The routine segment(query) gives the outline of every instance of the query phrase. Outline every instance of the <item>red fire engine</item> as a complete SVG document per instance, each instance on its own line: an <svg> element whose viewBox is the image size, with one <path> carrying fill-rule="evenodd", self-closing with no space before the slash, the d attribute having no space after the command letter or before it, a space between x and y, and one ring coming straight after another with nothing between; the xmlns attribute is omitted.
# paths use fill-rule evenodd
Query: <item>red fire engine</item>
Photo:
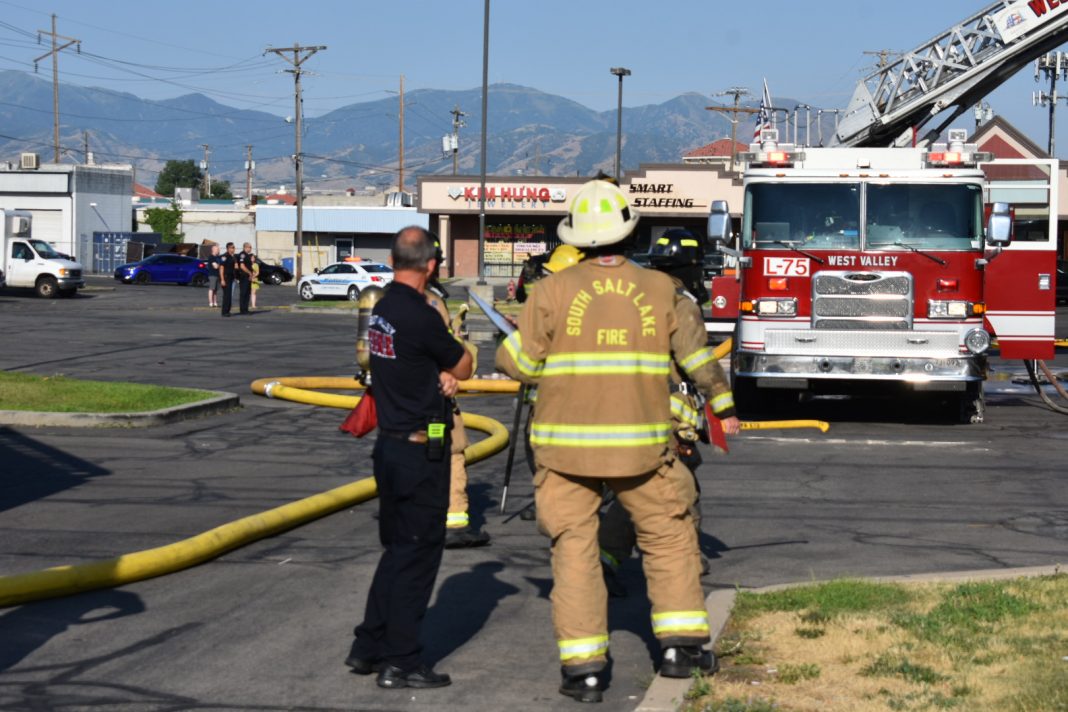
<svg viewBox="0 0 1068 712"><path fill-rule="evenodd" d="M966 131L950 130L949 143L923 148L804 148L778 143L778 131L769 129L741 157L746 164L741 230L736 250L730 246L730 217L725 202L715 202L709 220L709 238L737 262L736 274L713 279L712 319L736 319L732 363L735 396L740 406L758 411L799 393L853 393L894 388L940 392L959 403L962 420L981 423L988 348L996 337L1003 358L1044 359L1053 357L1055 239L1012 243L1010 207L994 197L981 165L993 159L966 142ZM1038 190L1037 204L1057 206L1056 172Z"/></svg>

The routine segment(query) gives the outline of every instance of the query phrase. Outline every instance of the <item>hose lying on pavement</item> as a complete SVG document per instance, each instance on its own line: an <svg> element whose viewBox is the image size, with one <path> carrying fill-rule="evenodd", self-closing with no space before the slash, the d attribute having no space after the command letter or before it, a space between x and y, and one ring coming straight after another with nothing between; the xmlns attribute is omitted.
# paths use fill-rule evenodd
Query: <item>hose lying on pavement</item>
<svg viewBox="0 0 1068 712"><path fill-rule="evenodd" d="M0 607L14 606L31 601L121 585L176 572L218 557L227 552L375 497L377 492L373 478L366 478L269 510L242 518L172 544L122 555L112 559L90 563L55 567L39 571L0 577ZM490 436L465 449L467 463L481 461L504 449L508 442L508 431L502 424L484 416L464 413L464 426L486 433ZM334 407L352 408L359 397L352 396L333 396L346 399L346 404ZM351 388L354 379L338 379L346 381ZM332 394L313 394L326 397Z"/></svg>

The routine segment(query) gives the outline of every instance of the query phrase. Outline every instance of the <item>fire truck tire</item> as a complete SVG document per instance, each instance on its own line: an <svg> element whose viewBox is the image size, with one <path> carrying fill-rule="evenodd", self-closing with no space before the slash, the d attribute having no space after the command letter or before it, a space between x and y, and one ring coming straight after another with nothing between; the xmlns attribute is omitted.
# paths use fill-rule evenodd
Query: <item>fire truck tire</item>
<svg viewBox="0 0 1068 712"><path fill-rule="evenodd" d="M965 391L961 394L958 401L959 415L959 422L963 424L980 424L984 422L985 412L985 401L983 383L969 383Z"/></svg>

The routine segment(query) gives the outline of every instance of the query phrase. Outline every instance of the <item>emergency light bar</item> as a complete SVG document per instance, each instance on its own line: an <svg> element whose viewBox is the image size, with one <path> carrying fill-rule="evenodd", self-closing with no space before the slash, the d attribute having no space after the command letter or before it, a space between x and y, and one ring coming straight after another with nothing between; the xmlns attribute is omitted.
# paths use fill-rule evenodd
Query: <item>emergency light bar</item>
<svg viewBox="0 0 1068 712"><path fill-rule="evenodd" d="M977 144L966 144L967 131L960 129L950 129L948 133L949 143L933 144L930 151L924 154L925 164L929 167L975 167L978 163L994 161L993 153L979 151Z"/></svg>
<svg viewBox="0 0 1068 712"><path fill-rule="evenodd" d="M804 152L796 150L795 144L778 144L778 129L763 129L760 134L760 143L751 143L749 152L739 152L738 157L739 161L746 163L753 167L791 167L797 162L803 161L805 157Z"/></svg>

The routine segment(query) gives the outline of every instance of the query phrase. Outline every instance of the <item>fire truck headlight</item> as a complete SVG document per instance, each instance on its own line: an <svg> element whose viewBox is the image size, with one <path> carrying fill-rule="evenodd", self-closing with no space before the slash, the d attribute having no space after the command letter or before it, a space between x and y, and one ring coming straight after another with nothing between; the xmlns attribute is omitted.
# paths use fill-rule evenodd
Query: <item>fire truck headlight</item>
<svg viewBox="0 0 1068 712"><path fill-rule="evenodd" d="M990 346L990 335L981 329L973 329L964 335L964 345L974 354L980 354L986 351Z"/></svg>
<svg viewBox="0 0 1068 712"><path fill-rule="evenodd" d="M756 311L758 315L765 316L793 316L797 314L797 300L792 298L788 299L771 299L766 298L756 301Z"/></svg>
<svg viewBox="0 0 1068 712"><path fill-rule="evenodd" d="M962 319L972 315L973 311L972 304L966 301L951 301L929 300L928 305L928 318L936 319L940 318L945 319Z"/></svg>

